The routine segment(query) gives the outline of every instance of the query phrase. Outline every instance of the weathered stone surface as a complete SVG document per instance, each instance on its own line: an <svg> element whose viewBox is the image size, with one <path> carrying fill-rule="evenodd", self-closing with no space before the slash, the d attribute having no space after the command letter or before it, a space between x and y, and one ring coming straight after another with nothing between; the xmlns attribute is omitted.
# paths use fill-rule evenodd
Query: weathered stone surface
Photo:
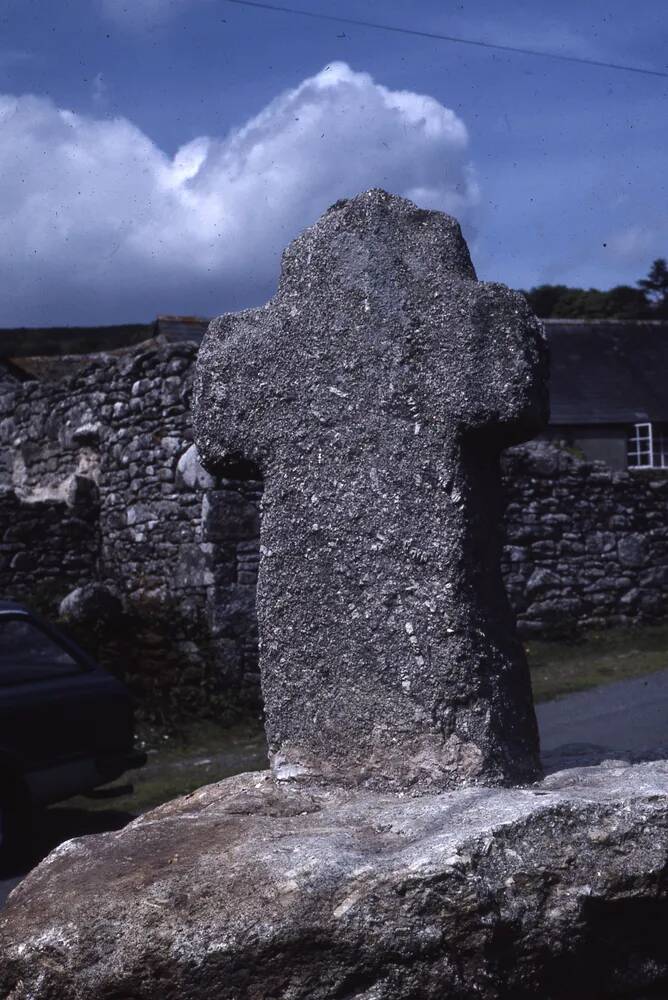
<svg viewBox="0 0 668 1000"><path fill-rule="evenodd" d="M176 482L186 488L208 490L213 489L215 485L215 480L201 465L194 445L190 445L180 458L176 468Z"/></svg>
<svg viewBox="0 0 668 1000"><path fill-rule="evenodd" d="M0 921L0 995L11 1000L284 1000L474 1000L638 998L668 982L667 920L668 810L668 764L610 761L599 766L561 771L525 789L465 789L417 798L276 782L268 773L244 775L206 788L146 815L123 831L64 843L14 891Z"/></svg>
<svg viewBox="0 0 668 1000"><path fill-rule="evenodd" d="M546 349L540 328L521 295L501 286L478 282L456 220L379 191L372 191L334 206L285 250L278 295L264 308L219 318L211 324L198 356L193 413L196 444L206 466L219 473L250 460L265 476L257 606L261 645L260 662L272 764L279 775L312 775L376 787L448 788L462 783L524 781L537 772L537 736L524 651L518 642L500 574L501 518L498 458L501 448L535 434L546 418Z"/></svg>
<svg viewBox="0 0 668 1000"><path fill-rule="evenodd" d="M618 555L621 565L627 567L637 567L645 565L647 561L646 543L644 537L636 535L629 535L619 541L618 546Z"/></svg>
<svg viewBox="0 0 668 1000"><path fill-rule="evenodd" d="M89 583L76 588L72 591L59 603L59 616L68 621L85 623L110 622L122 615L122 605L120 599L108 588L98 583Z"/></svg>

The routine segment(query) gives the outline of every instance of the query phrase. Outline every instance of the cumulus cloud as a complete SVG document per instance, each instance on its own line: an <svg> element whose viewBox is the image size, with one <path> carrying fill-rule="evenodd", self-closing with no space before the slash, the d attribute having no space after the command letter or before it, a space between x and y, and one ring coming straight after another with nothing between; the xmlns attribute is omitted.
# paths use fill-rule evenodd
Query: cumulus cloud
<svg viewBox="0 0 668 1000"><path fill-rule="evenodd" d="M0 98L0 208L0 268L3 291L0 326L120 322L168 312L211 314L264 301L275 289L281 248L334 201L376 185L410 197L422 206L445 210L468 222L479 197L468 159L468 131L456 114L430 97L406 91L393 91L337 62L274 100L258 115L224 137L200 136L169 156L128 119L95 119L55 107L50 101L32 96Z"/></svg>

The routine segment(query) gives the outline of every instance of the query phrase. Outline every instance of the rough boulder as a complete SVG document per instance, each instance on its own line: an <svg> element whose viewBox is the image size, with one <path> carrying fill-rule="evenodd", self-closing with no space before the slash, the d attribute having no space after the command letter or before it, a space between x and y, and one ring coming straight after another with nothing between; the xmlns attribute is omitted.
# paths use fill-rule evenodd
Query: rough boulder
<svg viewBox="0 0 668 1000"><path fill-rule="evenodd" d="M439 1000L447 998L547 998L638 997L668 981L666 870L668 857L668 762L630 764L622 760L561 771L530 787L511 789L470 788L417 798L276 781L268 772L243 775L206 788L149 813L121 831L63 844L15 890L1 920L0 995L11 1000L302 1000Z"/></svg>

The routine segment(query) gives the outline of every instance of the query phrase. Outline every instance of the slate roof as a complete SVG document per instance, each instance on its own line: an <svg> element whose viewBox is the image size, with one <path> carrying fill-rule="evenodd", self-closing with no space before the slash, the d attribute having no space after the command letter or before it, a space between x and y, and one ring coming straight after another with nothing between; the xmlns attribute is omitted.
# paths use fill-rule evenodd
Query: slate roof
<svg viewBox="0 0 668 1000"><path fill-rule="evenodd" d="M157 334L169 342L179 342L188 341L200 344L210 320L199 317L184 316L186 317L165 315L157 317L156 326Z"/></svg>
<svg viewBox="0 0 668 1000"><path fill-rule="evenodd" d="M552 425L596 424L626 424L645 421L668 422L668 322L650 321L576 321L544 320L544 325L550 349L551 363L550 388Z"/></svg>
<svg viewBox="0 0 668 1000"><path fill-rule="evenodd" d="M57 356L84 355L117 350L135 346L160 336L168 342L190 341L200 343L210 320L198 317L164 315L150 323L87 327L64 327L0 329L0 359Z"/></svg>
<svg viewBox="0 0 668 1000"><path fill-rule="evenodd" d="M0 358L6 359L43 356L57 356L94 353L106 351L111 351L147 340L155 335L155 323L148 324L127 324L111 326L28 328L0 329Z"/></svg>

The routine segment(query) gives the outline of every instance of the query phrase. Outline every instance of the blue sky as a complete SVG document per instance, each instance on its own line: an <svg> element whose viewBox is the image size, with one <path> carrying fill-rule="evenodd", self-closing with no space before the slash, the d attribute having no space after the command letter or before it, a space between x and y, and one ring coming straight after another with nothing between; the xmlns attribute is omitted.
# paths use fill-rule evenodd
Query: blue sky
<svg viewBox="0 0 668 1000"><path fill-rule="evenodd" d="M209 315L262 302L274 291L281 247L335 200L378 185L460 217L480 276L522 288L545 282L603 287L636 281L656 256L668 256L668 79L500 52L260 10L214 0L0 0L0 224L1 326L142 321L167 312ZM668 71L668 19L664 0L640 3L529 0L401 3L396 0L293 0L303 9L588 58Z"/></svg>

